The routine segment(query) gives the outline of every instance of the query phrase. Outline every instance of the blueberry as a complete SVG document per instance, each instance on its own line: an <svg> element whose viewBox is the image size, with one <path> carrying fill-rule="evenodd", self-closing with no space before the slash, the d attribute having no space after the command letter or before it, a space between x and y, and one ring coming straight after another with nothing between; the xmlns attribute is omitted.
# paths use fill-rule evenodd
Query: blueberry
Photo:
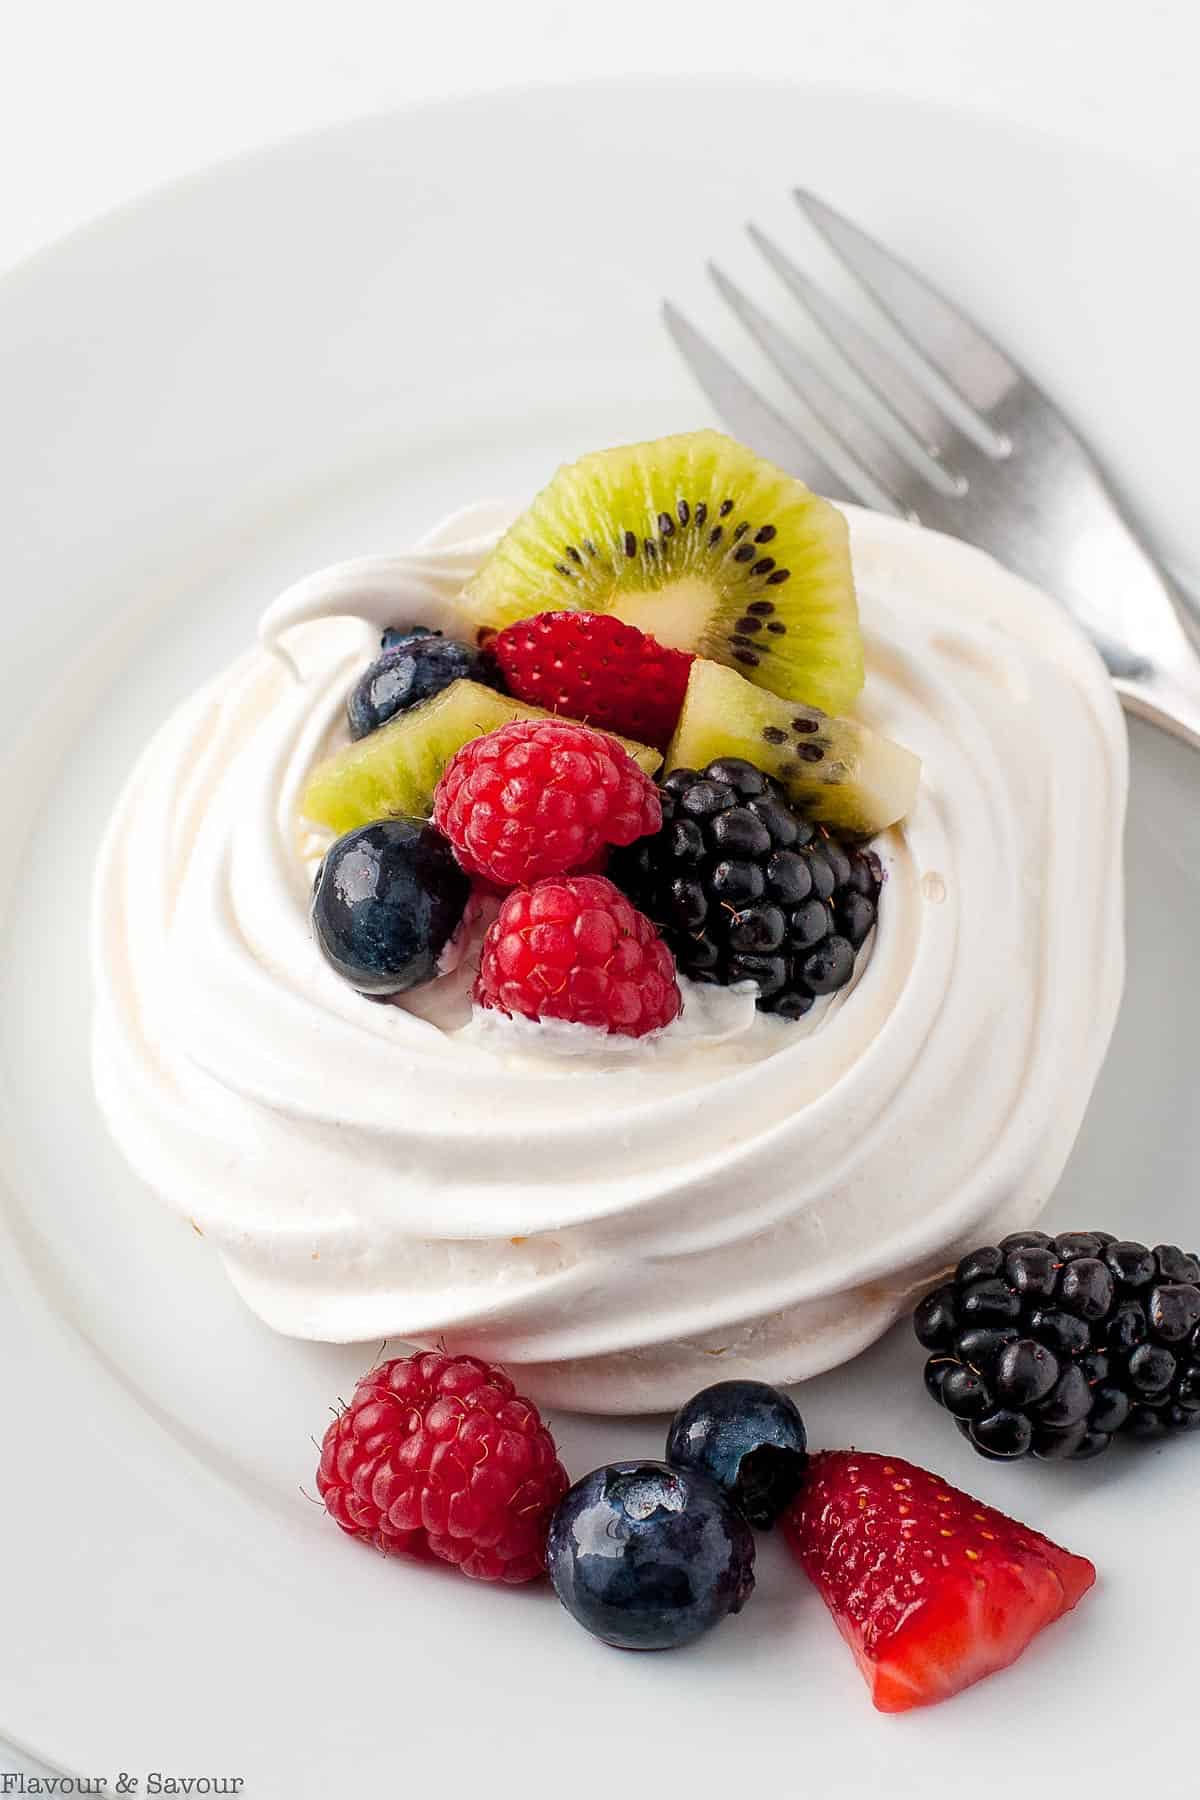
<svg viewBox="0 0 1200 1800"><path fill-rule="evenodd" d="M732 1380L713 1385L690 1399L676 1414L667 1433L666 1459L673 1468L696 1471L710 1478L731 1498L751 1525L768 1528L796 1495L807 1465L806 1434L801 1416L792 1399L767 1384L746 1380Z"/></svg>
<svg viewBox="0 0 1200 1800"><path fill-rule="evenodd" d="M330 847L318 871L312 905L312 925L319 948L335 971L355 989L367 995L388 996L428 982L439 973L439 961L462 922L471 887L444 838L424 820L400 818L367 825L343 836Z"/></svg>
<svg viewBox="0 0 1200 1800"><path fill-rule="evenodd" d="M391 626L384 630L381 637L381 649L385 651L399 647L421 638L440 637L442 634L420 625Z"/></svg>
<svg viewBox="0 0 1200 1800"><path fill-rule="evenodd" d="M624 1462L597 1469L575 1484L561 1502L551 1521L547 1550L547 1571L560 1602L583 1627L618 1649L670 1649L695 1639L743 1606L753 1590L755 1546L751 1528L715 1482L695 1471L674 1469L660 1462Z"/></svg>
<svg viewBox="0 0 1200 1800"><path fill-rule="evenodd" d="M396 716L445 689L458 679L467 679L492 687L500 687L500 675L492 659L469 645L432 634L416 636L409 634L399 643L387 649L366 669L347 698L347 712L351 737L360 740Z"/></svg>

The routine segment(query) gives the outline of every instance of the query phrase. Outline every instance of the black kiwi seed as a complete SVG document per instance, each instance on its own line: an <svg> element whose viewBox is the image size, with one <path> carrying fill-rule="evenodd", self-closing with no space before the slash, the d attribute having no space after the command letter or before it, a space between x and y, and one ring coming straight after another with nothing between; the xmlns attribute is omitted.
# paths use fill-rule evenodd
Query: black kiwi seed
<svg viewBox="0 0 1200 1800"><path fill-rule="evenodd" d="M567 545L565 548L566 554L577 564L582 564L582 558L578 549L573 545Z"/></svg>
<svg viewBox="0 0 1200 1800"><path fill-rule="evenodd" d="M678 499L676 506L676 512L680 525L685 526L688 524L690 516L690 510L688 502L684 499Z"/></svg>
<svg viewBox="0 0 1200 1800"><path fill-rule="evenodd" d="M740 540L750 529L748 521L743 521L738 524L733 533L733 538L735 542Z"/></svg>
<svg viewBox="0 0 1200 1800"><path fill-rule="evenodd" d="M773 525L769 524L764 526L755 534L755 543L764 544L770 542L777 534L777 528Z"/></svg>
<svg viewBox="0 0 1200 1800"><path fill-rule="evenodd" d="M819 728L819 721L803 716L798 716L792 720L792 730L799 734L815 733Z"/></svg>
<svg viewBox="0 0 1200 1800"><path fill-rule="evenodd" d="M775 607L773 602L766 600L758 600L751 603L747 608L748 613L765 618L774 613Z"/></svg>
<svg viewBox="0 0 1200 1800"><path fill-rule="evenodd" d="M786 635L787 627L783 622L776 620L768 621L766 629L770 633L779 636Z"/></svg>
<svg viewBox="0 0 1200 1800"><path fill-rule="evenodd" d="M777 586L787 581L790 577L791 571L787 569L775 569L767 578L767 585Z"/></svg>
<svg viewBox="0 0 1200 1800"><path fill-rule="evenodd" d="M623 543L624 550L626 557L631 558L635 556L637 548L637 540L635 534L630 530L626 530L624 534Z"/></svg>
<svg viewBox="0 0 1200 1800"><path fill-rule="evenodd" d="M741 563L748 562L754 555L753 545L748 544L741 544L732 553L732 560Z"/></svg>
<svg viewBox="0 0 1200 1800"><path fill-rule="evenodd" d="M750 637L737 633L733 633L728 640L732 645L736 645L748 648L753 647L753 641Z"/></svg>
<svg viewBox="0 0 1200 1800"><path fill-rule="evenodd" d="M676 527L670 515L664 512L659 512L657 519L657 523L660 534L665 538L672 536Z"/></svg>
<svg viewBox="0 0 1200 1800"><path fill-rule="evenodd" d="M750 650L738 648L734 653L735 659L745 666L754 667L759 666L760 657Z"/></svg>
<svg viewBox="0 0 1200 1800"><path fill-rule="evenodd" d="M719 518L725 518L733 509L733 503L731 499L726 499L721 503L718 514Z"/></svg>
<svg viewBox="0 0 1200 1800"><path fill-rule="evenodd" d="M797 754L804 762L815 763L824 759L824 751L819 745L812 743L797 746Z"/></svg>
<svg viewBox="0 0 1200 1800"><path fill-rule="evenodd" d="M656 559L658 551L657 544L650 538L644 539L644 550L647 559L652 561Z"/></svg>
<svg viewBox="0 0 1200 1800"><path fill-rule="evenodd" d="M555 565L556 572L568 577L572 577L572 571L568 565L560 562Z"/></svg>
<svg viewBox="0 0 1200 1800"><path fill-rule="evenodd" d="M710 532L708 538L708 544L710 548L715 547L723 535L723 531L721 526L717 524Z"/></svg>
<svg viewBox="0 0 1200 1800"><path fill-rule="evenodd" d="M590 539L583 539L583 548L589 557L595 558L599 555L596 547Z"/></svg>
<svg viewBox="0 0 1200 1800"><path fill-rule="evenodd" d="M737 621L735 630L740 633L756 633L762 630L762 621L752 616L746 616Z"/></svg>
<svg viewBox="0 0 1200 1800"><path fill-rule="evenodd" d="M707 502L701 502L696 505L694 516L694 521L697 527L703 526L707 518Z"/></svg>
<svg viewBox="0 0 1200 1800"><path fill-rule="evenodd" d="M756 576L766 574L775 567L774 559L769 557L764 557L755 562L749 573Z"/></svg>
<svg viewBox="0 0 1200 1800"><path fill-rule="evenodd" d="M767 726L762 729L761 735L766 742L777 746L787 741L786 733L777 726Z"/></svg>

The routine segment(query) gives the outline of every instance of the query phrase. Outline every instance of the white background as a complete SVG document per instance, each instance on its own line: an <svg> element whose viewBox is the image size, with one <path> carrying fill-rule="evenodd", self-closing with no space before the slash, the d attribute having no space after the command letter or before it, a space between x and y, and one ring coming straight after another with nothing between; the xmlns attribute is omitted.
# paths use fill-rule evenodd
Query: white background
<svg viewBox="0 0 1200 1800"><path fill-rule="evenodd" d="M1188 161L1200 180L1200 112L1195 99L1200 24L1195 0L772 0L373 0L30 0L9 12L0 71L0 268L90 216L193 168L285 135L399 104L517 82L636 72L743 73L876 88L950 101L1091 141L1127 146L1151 161Z"/></svg>
<svg viewBox="0 0 1200 1800"><path fill-rule="evenodd" d="M882 90L945 101L1088 142L1119 147L1149 162L1200 173L1200 112L1195 99L1200 28L1197 0L803 0L598 0L589 5L553 0L280 0L37 0L9 18L0 73L0 270L114 205L196 168L286 135L402 104L512 83L628 73L741 73ZM0 1771L35 1767L0 1747ZM521 197L536 221L537 195Z"/></svg>

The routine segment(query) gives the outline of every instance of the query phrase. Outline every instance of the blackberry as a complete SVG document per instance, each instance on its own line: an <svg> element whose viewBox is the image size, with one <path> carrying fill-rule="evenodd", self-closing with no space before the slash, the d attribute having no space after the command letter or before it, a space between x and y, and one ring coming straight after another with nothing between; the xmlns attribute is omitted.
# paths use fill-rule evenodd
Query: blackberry
<svg viewBox="0 0 1200 1800"><path fill-rule="evenodd" d="M924 1377L928 1393L953 1417L957 1427L984 1457L1008 1461L1029 1454L1048 1460L1094 1458L1120 1434L1149 1441L1200 1428L1200 1259L1171 1245L1148 1246L1102 1233L1047 1234L1030 1230L972 1251L959 1262L952 1279L924 1298L914 1313L915 1334L930 1354Z"/></svg>
<svg viewBox="0 0 1200 1800"><path fill-rule="evenodd" d="M853 974L857 954L876 921L882 877L879 859L871 850L841 841L791 807L775 781L747 761L727 756L701 770L675 769L662 785L662 831L612 855L607 873L657 925L683 973L696 982L723 985L754 982L760 1010L794 1021L809 1011L816 999L844 987Z"/></svg>

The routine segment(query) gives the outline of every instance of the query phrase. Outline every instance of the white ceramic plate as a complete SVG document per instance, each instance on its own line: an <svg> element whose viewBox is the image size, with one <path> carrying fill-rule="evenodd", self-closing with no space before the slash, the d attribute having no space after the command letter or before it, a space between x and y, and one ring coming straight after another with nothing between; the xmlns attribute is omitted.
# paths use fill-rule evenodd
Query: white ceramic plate
<svg viewBox="0 0 1200 1800"><path fill-rule="evenodd" d="M173 702L247 640L264 599L301 570L362 551L396 547L467 496L532 489L564 455L710 420L656 320L664 290L716 326L698 268L710 251L765 288L738 236L747 215L808 246L785 191L797 179L828 193L924 263L1012 344L1093 435L1166 548L1197 560L1191 459L1175 370L1188 366L1194 299L1184 195L1125 165L960 117L865 97L762 86L628 84L513 94L383 118L214 171L102 223L25 267L0 288L0 491L6 569L0 655L5 935L0 990L5 1468L0 1488L0 1732L63 1772L242 1776L248 1797L416 1791L453 1757L449 1791L473 1794L532 1759L520 1791L578 1799L627 1791L915 1794L959 1777L983 1800L1063 1754L1099 1800L1149 1776L1169 1795L1172 1726L1193 1708L1195 1443L1078 1469L979 1462L922 1396L919 1352L904 1330L801 1395L814 1441L890 1450L928 1464L1096 1559L1100 1588L1011 1672L945 1708L899 1721L874 1715L847 1651L774 1542L761 1548L759 1590L749 1610L688 1654L638 1658L608 1652L569 1624L547 1591L495 1591L357 1551L303 1497L328 1408L371 1355L275 1339L241 1307L205 1244L150 1200L106 1141L90 1095L84 922L90 865L104 819L133 753ZM1200 889L1200 762L1139 729L1129 839L1131 980L1116 1042L1052 1219L1195 1240L1200 1134L1194 1095ZM662 1422L553 1420L570 1470L659 1448ZM1152 271L1154 332L1140 330Z"/></svg>

